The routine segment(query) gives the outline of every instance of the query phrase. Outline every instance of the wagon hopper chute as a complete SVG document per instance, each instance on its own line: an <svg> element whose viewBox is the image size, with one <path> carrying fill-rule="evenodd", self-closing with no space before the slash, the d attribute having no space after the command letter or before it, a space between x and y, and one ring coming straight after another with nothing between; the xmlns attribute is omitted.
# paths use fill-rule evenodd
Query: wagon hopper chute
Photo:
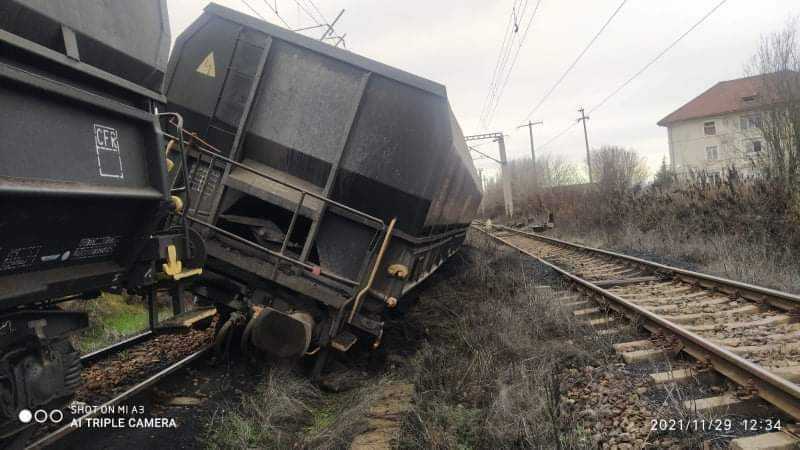
<svg viewBox="0 0 800 450"><path fill-rule="evenodd" d="M299 355L317 348L347 350L363 332L379 340L382 332L380 313L429 275L459 248L480 201L478 178L442 85L216 5L212 5L176 40L166 84L170 110L183 114L188 131L198 134L192 153L192 192L198 200L189 209L193 224L207 236L210 276L198 293L244 310L245 343L280 356Z"/></svg>

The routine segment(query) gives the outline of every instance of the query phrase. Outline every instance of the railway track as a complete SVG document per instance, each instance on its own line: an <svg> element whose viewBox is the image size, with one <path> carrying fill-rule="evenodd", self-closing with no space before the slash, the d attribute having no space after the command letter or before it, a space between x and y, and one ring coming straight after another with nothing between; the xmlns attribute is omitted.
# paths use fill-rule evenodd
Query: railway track
<svg viewBox="0 0 800 450"><path fill-rule="evenodd" d="M722 396L688 401L686 406L697 411L710 411L734 406L745 398L761 398L793 422L800 421L800 351L800 296L668 266L625 255L575 244L502 226L484 227L472 226L504 244L535 258L567 279L586 298L572 304L575 316L585 318L603 334L615 334L624 317L633 321L651 333L651 339L618 344L615 348L629 364L684 353L697 361L696 367L711 369L733 383L736 389ZM788 433L754 436L751 448L800 448L800 439ZM680 382L696 375L696 369L684 368L652 375L654 382ZM784 446L760 447L757 439L778 440ZM797 433L794 423L785 428Z"/></svg>
<svg viewBox="0 0 800 450"><path fill-rule="evenodd" d="M212 348L211 333L213 326L204 331L193 330L186 333L162 333L146 332L100 350L81 356L81 362L84 367L81 374L83 384L73 400L92 408L79 409L77 414L71 413L69 407L62 409L63 418L58 425L51 424L36 430L25 449L53 448L63 439L75 432L81 431L91 420L103 417L119 415L116 408L154 387L171 375L185 368L207 355ZM90 426L101 431L104 427ZM75 420L81 426L74 426Z"/></svg>

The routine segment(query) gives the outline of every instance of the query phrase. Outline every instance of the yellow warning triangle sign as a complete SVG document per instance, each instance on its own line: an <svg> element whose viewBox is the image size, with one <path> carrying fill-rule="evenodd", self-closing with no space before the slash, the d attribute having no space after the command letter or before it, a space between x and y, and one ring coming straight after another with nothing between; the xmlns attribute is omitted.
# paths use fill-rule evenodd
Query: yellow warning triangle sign
<svg viewBox="0 0 800 450"><path fill-rule="evenodd" d="M212 78L216 77L216 72L214 54L212 51L204 59L196 69L197 72Z"/></svg>

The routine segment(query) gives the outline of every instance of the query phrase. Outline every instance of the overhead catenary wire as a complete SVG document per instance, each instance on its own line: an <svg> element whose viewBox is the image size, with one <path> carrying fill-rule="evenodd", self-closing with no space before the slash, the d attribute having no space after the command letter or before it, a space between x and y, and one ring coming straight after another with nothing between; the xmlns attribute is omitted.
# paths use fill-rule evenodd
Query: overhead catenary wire
<svg viewBox="0 0 800 450"><path fill-rule="evenodd" d="M574 127L579 122L575 121L572 121L569 126L568 126L560 132L551 138L547 140L544 144L540 145L539 148L540 151L547 147L550 144L554 142L560 138Z"/></svg>
<svg viewBox="0 0 800 450"><path fill-rule="evenodd" d="M239 0L249 9L257 16L262 19L266 21L266 18L260 13L246 0Z"/></svg>
<svg viewBox="0 0 800 450"><path fill-rule="evenodd" d="M716 11L729 0L721 0L721 1L696 22L687 30L646 64L630 78L623 83L610 94L589 111L590 114L604 105L609 100L646 71L650 67L659 60L668 52Z"/></svg>
<svg viewBox="0 0 800 450"><path fill-rule="evenodd" d="M269 0L263 0L264 3L284 25L286 27L290 29L291 29L290 25L288 23L279 13L277 9L277 2L275 6L274 6L269 3ZM261 15L258 16L265 20ZM253 9L252 6L251 9ZM246 0L241 0L244 1Z"/></svg>
<svg viewBox="0 0 800 450"><path fill-rule="evenodd" d="M317 6L313 0L305 0L311 7L313 10L318 16L321 20L319 21L324 24L329 23L326 17L325 16Z"/></svg>
<svg viewBox="0 0 800 450"><path fill-rule="evenodd" d="M518 0L514 0L511 13L509 15L508 22L505 30L503 34L503 38L492 73L492 77L481 109L480 118L483 123L489 104L493 101L493 97L495 92L494 87L495 87L499 72L506 52L506 48L510 45L509 40L513 40L515 37L514 28L515 14L515 10Z"/></svg>
<svg viewBox="0 0 800 450"><path fill-rule="evenodd" d="M520 34L518 30L516 7L521 7L520 16L523 18L529 1L525 1L512 5L511 22L511 27L509 30L509 39L502 50L500 63L490 88L490 95L489 100L485 106L481 119L485 127L490 126L489 117L498 98L501 83L504 78L511 54L518 41Z"/></svg>
<svg viewBox="0 0 800 450"><path fill-rule="evenodd" d="M715 12L729 0L722 0L711 9L683 33L674 40L654 57L650 60L640 69L619 86L606 96L597 104L588 111L590 115L603 106L612 98L620 92L649 68L658 61L688 35L704 22ZM563 136L577 124L577 121L572 121L569 126L547 141L539 148L542 149Z"/></svg>
<svg viewBox="0 0 800 450"><path fill-rule="evenodd" d="M332 22L328 20L313 0L305 0L306 5L310 5L312 12L298 0L294 0L300 9L313 21L315 25L310 27L306 27L305 29L325 28L326 30L323 34L320 40L326 40L335 39L338 41L333 45L337 47L341 42L346 48L345 36L346 38L346 33L341 35L334 35L334 26L338 21L344 12L344 9L336 16Z"/></svg>
<svg viewBox="0 0 800 450"><path fill-rule="evenodd" d="M317 25L322 25L316 17L298 0L294 0L294 1L303 12L308 17Z"/></svg>
<svg viewBox="0 0 800 450"><path fill-rule="evenodd" d="M533 115L555 91L573 69L598 39L621 10L628 0L622 0L621 2L605 22L599 30L568 67L552 86L537 103L526 116L525 121L529 120Z"/></svg>
<svg viewBox="0 0 800 450"><path fill-rule="evenodd" d="M498 93L494 104L487 119L487 126L490 125L495 113L499 107L503 94L518 60L519 55L534 21L540 6L542 0L537 0L536 4L527 25L521 37L509 69L506 74L504 81Z"/></svg>
<svg viewBox="0 0 800 450"><path fill-rule="evenodd" d="M307 0L311 6L319 15L323 19L321 21L310 11L302 4L298 0L294 0L297 4L314 23L314 27L309 27L297 29L292 29L288 22L279 12L277 8L277 0L274 5L267 0L262 0L267 7L281 22L286 28L297 32L304 31L309 29L323 27L327 26L329 32L333 32L332 24L328 23L324 15L312 0ZM242 3L255 15L261 19L267 21L267 19L247 0L241 0ZM323 40L328 39L338 39L335 45L344 44L344 39L346 35L336 36L326 36L330 33L326 32L326 35L323 35Z"/></svg>

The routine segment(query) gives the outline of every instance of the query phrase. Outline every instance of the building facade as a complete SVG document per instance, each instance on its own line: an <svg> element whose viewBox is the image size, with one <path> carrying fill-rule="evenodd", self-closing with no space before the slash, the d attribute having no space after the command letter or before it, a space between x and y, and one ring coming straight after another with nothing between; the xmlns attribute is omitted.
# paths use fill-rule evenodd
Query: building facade
<svg viewBox="0 0 800 450"><path fill-rule="evenodd" d="M764 99L759 92L763 83L763 76L719 82L711 88L659 121L658 125L666 127L668 135L670 163L673 171L680 175L687 175L691 173L704 173L713 177L723 177L727 168L734 167L745 176L753 174L766 144L760 131Z"/></svg>

